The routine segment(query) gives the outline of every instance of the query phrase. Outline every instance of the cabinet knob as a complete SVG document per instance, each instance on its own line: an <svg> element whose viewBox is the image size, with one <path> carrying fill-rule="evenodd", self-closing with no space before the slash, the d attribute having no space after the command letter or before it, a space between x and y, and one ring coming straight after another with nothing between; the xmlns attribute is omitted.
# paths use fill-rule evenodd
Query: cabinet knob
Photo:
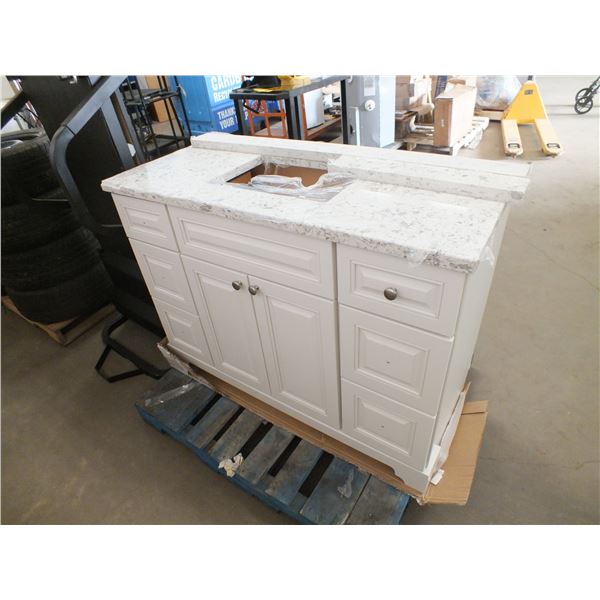
<svg viewBox="0 0 600 600"><path fill-rule="evenodd" d="M255 285L250 285L248 289L250 294L252 295L256 295L260 289L259 286Z"/></svg>
<svg viewBox="0 0 600 600"><path fill-rule="evenodd" d="M232 287L236 290L240 290L243 286L243 283L240 281L233 281L232 283Z"/></svg>
<svg viewBox="0 0 600 600"><path fill-rule="evenodd" d="M397 289L395 288L389 287L384 290L384 294L385 298L391 301L396 299L398 294Z"/></svg>

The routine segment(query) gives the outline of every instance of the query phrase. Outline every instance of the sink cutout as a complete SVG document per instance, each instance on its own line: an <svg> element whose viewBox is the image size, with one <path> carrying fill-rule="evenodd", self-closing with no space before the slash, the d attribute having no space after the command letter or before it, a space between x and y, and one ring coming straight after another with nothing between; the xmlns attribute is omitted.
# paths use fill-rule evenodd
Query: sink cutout
<svg viewBox="0 0 600 600"><path fill-rule="evenodd" d="M321 176L327 173L327 170L309 167L285 165L270 163L262 163L252 169L245 172L228 181L228 183L243 184L248 185L252 177L260 175L277 175L287 177L298 177L301 179L303 186L307 187L315 184Z"/></svg>
<svg viewBox="0 0 600 600"><path fill-rule="evenodd" d="M288 165L266 161L253 168L231 179L227 183L249 189L284 196L308 199L323 202L329 201L342 191L346 186L352 183L353 179L341 174L331 173L324 169L298 165Z"/></svg>

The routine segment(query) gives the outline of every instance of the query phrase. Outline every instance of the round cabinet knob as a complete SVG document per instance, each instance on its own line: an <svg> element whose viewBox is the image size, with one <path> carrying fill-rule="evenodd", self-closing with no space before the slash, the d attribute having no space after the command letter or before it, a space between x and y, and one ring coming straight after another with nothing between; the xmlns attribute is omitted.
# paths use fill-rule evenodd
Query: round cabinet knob
<svg viewBox="0 0 600 600"><path fill-rule="evenodd" d="M255 285L251 285L248 289L250 294L252 295L256 295L257 294L259 290L259 286Z"/></svg>
<svg viewBox="0 0 600 600"><path fill-rule="evenodd" d="M370 99L365 101L364 106L365 111L370 112L372 111L376 108L376 104L374 100Z"/></svg>
<svg viewBox="0 0 600 600"><path fill-rule="evenodd" d="M384 290L384 294L385 298L391 301L396 299L398 294L397 289L389 287Z"/></svg>
<svg viewBox="0 0 600 600"><path fill-rule="evenodd" d="M232 287L236 290L240 290L243 286L243 283L240 281L233 281L232 283Z"/></svg>

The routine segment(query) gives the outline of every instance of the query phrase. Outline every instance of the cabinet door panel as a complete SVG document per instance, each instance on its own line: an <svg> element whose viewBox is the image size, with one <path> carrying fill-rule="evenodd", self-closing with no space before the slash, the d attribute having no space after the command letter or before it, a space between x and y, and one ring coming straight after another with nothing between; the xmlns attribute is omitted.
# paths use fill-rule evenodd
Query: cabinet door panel
<svg viewBox="0 0 600 600"><path fill-rule="evenodd" d="M249 277L249 283L259 287L258 293L253 297L271 386L271 393L274 398L316 419L336 427L340 426L339 380L337 352L335 310L333 301L323 299L254 277Z"/></svg>
<svg viewBox="0 0 600 600"><path fill-rule="evenodd" d="M183 262L198 309L198 313L207 336L215 368L248 385L267 393L270 391L260 339L252 302L252 298L248 292L247 275L187 257L182 257ZM232 282L240 282L243 286L238 290L234 289Z"/></svg>
<svg viewBox="0 0 600 600"><path fill-rule="evenodd" d="M166 333L169 345L184 356L202 364L214 365L213 364L205 334L198 316L186 312L158 299L152 298Z"/></svg>

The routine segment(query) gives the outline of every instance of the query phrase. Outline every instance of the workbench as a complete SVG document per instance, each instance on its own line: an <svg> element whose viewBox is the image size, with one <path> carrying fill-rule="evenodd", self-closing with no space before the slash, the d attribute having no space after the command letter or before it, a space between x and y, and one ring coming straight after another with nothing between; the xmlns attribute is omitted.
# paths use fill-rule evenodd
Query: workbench
<svg viewBox="0 0 600 600"><path fill-rule="evenodd" d="M339 81L341 86L342 123L343 141L347 144L346 93L346 76L335 75L331 76L314 78L308 83L287 88L270 91L257 91L251 88L242 88L232 91L229 97L233 100L241 135L249 135L248 126L243 113L243 103L248 100L255 100L276 101L283 100L285 108L288 135L289 139L305 139L304 127L302 120L301 99L302 95L308 92L325 87Z"/></svg>

